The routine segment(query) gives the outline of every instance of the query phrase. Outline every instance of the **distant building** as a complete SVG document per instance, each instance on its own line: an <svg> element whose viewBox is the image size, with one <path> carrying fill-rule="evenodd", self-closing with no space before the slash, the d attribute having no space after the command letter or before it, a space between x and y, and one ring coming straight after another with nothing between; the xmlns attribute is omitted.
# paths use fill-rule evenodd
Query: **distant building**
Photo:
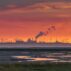
<svg viewBox="0 0 71 71"><path fill-rule="evenodd" d="M37 42L31 39L28 39L26 43L37 43Z"/></svg>
<svg viewBox="0 0 71 71"><path fill-rule="evenodd" d="M22 40L16 40L16 43L26 43Z"/></svg>

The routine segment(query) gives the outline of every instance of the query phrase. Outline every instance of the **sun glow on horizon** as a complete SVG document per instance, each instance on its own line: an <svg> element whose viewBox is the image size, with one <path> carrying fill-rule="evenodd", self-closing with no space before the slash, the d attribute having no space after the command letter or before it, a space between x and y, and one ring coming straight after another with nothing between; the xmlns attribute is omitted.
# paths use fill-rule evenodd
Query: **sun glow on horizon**
<svg viewBox="0 0 71 71"><path fill-rule="evenodd" d="M19 40L27 41L29 38L35 40L35 37L38 33L38 35L42 35L37 39L37 42L55 42L57 41L67 43L65 42L70 43L71 43L71 2L53 1L49 2L51 1L46 2L44 0L42 4L42 2L37 2L36 4L35 0L32 1L35 2L35 3L27 5L28 4L24 5L25 4L21 5L16 4L12 3L14 4L9 4L5 6L1 7L0 8L0 42L7 42L7 41L11 42L15 42L16 39L21 39ZM48 32L48 34L46 36L42 34L47 34L44 32ZM53 27L52 28L51 30L50 27L52 26L55 26ZM42 33L39 33L40 32Z"/></svg>

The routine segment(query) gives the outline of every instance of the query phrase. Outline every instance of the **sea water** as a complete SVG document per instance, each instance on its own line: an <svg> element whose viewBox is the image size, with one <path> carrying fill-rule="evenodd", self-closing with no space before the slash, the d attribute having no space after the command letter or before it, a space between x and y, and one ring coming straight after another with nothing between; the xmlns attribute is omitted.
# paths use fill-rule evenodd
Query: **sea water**
<svg viewBox="0 0 71 71"><path fill-rule="evenodd" d="M17 63L21 62L19 63L30 62L45 62L49 63L58 62L71 62L71 51L55 51L57 52L53 51L18 51L14 50L16 51L0 51L0 63Z"/></svg>

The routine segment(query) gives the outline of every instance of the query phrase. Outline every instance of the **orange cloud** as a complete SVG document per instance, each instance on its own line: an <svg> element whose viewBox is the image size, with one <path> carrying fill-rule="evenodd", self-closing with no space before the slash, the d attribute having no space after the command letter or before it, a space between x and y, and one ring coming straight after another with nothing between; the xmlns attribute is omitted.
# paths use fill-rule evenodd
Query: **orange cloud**
<svg viewBox="0 0 71 71"><path fill-rule="evenodd" d="M57 41L55 40L63 41L68 39L69 43L71 40L71 28L70 30L71 26L71 4L69 3L70 4L66 3L40 3L32 5L25 7L19 7L11 5L11 7L9 4L8 9L2 10L0 10L0 38L10 38L8 39L13 38L10 40L13 40L17 38L27 40L27 38L34 38L37 33L41 31L45 32L46 31L47 31L50 26L53 25L56 27L56 31L52 31L46 36L44 36L38 39L38 41L47 41L45 42L52 41Z"/></svg>

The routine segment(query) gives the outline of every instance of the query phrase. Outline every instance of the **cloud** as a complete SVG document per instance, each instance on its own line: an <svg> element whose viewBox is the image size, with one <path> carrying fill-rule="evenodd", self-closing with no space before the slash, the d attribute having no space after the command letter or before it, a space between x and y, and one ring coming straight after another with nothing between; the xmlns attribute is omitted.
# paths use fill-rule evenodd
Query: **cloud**
<svg viewBox="0 0 71 71"><path fill-rule="evenodd" d="M23 6L33 5L32 4L43 2L41 3L46 2L48 2L48 0L0 0L0 5L1 7L5 7L6 5L15 4L20 6L24 5Z"/></svg>
<svg viewBox="0 0 71 71"><path fill-rule="evenodd" d="M31 15L29 16L36 16L34 17L38 16L42 16L55 17L71 17L71 3L57 2L53 2L51 3L38 3L24 7L24 6L11 5L7 5L4 9L0 9L0 16L3 15L4 16L5 15L9 16L8 15L12 16L10 15L18 16L16 15L20 15L25 16L23 15L27 16Z"/></svg>
<svg viewBox="0 0 71 71"><path fill-rule="evenodd" d="M50 4L53 5L53 8L58 9L71 9L71 2L65 3L67 2L54 2Z"/></svg>
<svg viewBox="0 0 71 71"><path fill-rule="evenodd" d="M26 5L37 3L43 2L41 3L46 2L71 2L71 0L0 0L0 5L3 6L10 4L14 4L28 6Z"/></svg>

